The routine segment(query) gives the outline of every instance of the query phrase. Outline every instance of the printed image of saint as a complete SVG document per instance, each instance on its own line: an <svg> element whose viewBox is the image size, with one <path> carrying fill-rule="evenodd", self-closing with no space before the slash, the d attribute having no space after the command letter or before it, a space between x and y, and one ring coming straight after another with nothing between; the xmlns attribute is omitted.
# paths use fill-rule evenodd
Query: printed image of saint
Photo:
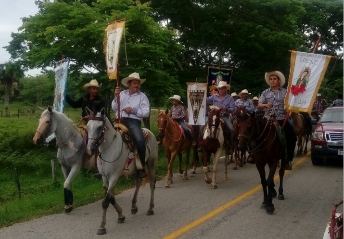
<svg viewBox="0 0 344 239"><path fill-rule="evenodd" d="M295 85L292 85L291 88L291 93L295 96L299 94L301 94L305 92L307 87L311 72L311 69L308 67L304 67L301 71L298 78L297 77Z"/></svg>

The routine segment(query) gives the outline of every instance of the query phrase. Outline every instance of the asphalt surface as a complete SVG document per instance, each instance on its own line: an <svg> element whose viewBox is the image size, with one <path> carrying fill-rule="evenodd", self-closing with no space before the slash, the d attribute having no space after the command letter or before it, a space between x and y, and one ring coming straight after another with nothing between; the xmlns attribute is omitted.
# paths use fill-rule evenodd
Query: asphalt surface
<svg viewBox="0 0 344 239"><path fill-rule="evenodd" d="M116 196L116 200L123 209L126 219L123 224L117 224L117 214L113 207L109 207L107 215L107 235L96 235L101 220L102 210L101 201L96 202L73 210L70 214L63 213L47 216L26 222L15 224L9 227L0 229L0 239L58 239L119 238L132 239L151 238L232 238L236 239L247 238L276 238L285 239L322 238L334 204L343 199L343 167L334 165L312 166L309 155L294 159L294 169L286 174L284 182L284 190L285 200L273 200L276 210L273 215L266 214L265 210L259 209L263 199L259 175L254 165L246 165L236 171L232 170L233 164L229 165L229 180L223 180L223 160L220 161L218 177L218 189L211 189L209 185L204 182L204 177L200 167L197 169L197 175L189 175L189 180L183 181L180 173L174 174L174 182L170 188L164 188L164 179L156 183L154 216L146 216L150 197L150 192L148 184L140 190L138 198L139 212L135 215L130 214L131 202L134 190L130 189ZM280 180L275 180L277 188ZM76 194L73 200L78 200Z"/></svg>

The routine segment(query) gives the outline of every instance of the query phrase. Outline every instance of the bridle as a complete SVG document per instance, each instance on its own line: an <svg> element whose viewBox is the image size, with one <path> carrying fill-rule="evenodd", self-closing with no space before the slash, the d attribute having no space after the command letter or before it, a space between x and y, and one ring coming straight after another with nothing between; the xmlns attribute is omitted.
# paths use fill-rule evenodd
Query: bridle
<svg viewBox="0 0 344 239"><path fill-rule="evenodd" d="M90 120L97 121L102 121L103 123L103 127L101 135L99 137L95 137L97 138L86 136L88 137L88 141L92 140L96 141L96 146L99 147L104 141L104 136L105 132L107 129L106 123L105 121L105 117L91 116L89 116L88 119L89 122Z"/></svg>
<svg viewBox="0 0 344 239"><path fill-rule="evenodd" d="M180 132L179 137L178 139L173 139L173 137L167 132L169 131L166 131L166 129L170 123L170 121L171 121L173 120L168 118L170 117L165 114L166 118L167 118L166 121L167 122L165 128L161 127L158 127L158 130L163 134L167 133L166 134L171 140L176 141L174 142L180 141L182 135ZM161 112L158 117L163 114ZM161 120L158 120L158 125L160 121Z"/></svg>

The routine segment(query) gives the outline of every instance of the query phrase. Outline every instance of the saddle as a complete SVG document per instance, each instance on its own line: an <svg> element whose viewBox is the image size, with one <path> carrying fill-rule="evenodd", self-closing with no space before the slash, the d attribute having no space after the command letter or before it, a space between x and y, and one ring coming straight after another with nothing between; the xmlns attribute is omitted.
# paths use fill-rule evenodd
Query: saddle
<svg viewBox="0 0 344 239"><path fill-rule="evenodd" d="M277 121L273 118L270 118L270 121L275 125L276 133L278 139L281 146L285 148L286 148L286 140L284 131Z"/></svg>
<svg viewBox="0 0 344 239"><path fill-rule="evenodd" d="M137 169L139 170L143 169L143 167L139 157L137 153L137 147L133 137L128 129L124 124L120 123L115 123L114 127L121 135L123 140L127 146L130 151L129 155L128 156L126 166L124 170L124 171L128 171L130 165L133 161L134 158L135 160L135 164ZM148 132L142 129L143 134L146 142L146 144L150 137L148 133ZM146 159L144 160L147 160L147 156Z"/></svg>

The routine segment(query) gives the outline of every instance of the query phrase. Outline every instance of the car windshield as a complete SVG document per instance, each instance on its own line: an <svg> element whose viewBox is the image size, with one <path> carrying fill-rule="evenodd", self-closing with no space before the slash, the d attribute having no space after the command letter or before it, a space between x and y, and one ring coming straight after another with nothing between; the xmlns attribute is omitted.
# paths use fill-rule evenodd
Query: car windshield
<svg viewBox="0 0 344 239"><path fill-rule="evenodd" d="M342 123L343 121L343 108L339 108L335 109L331 108L333 109L328 109L324 111L323 115L321 117L320 122L335 122Z"/></svg>

